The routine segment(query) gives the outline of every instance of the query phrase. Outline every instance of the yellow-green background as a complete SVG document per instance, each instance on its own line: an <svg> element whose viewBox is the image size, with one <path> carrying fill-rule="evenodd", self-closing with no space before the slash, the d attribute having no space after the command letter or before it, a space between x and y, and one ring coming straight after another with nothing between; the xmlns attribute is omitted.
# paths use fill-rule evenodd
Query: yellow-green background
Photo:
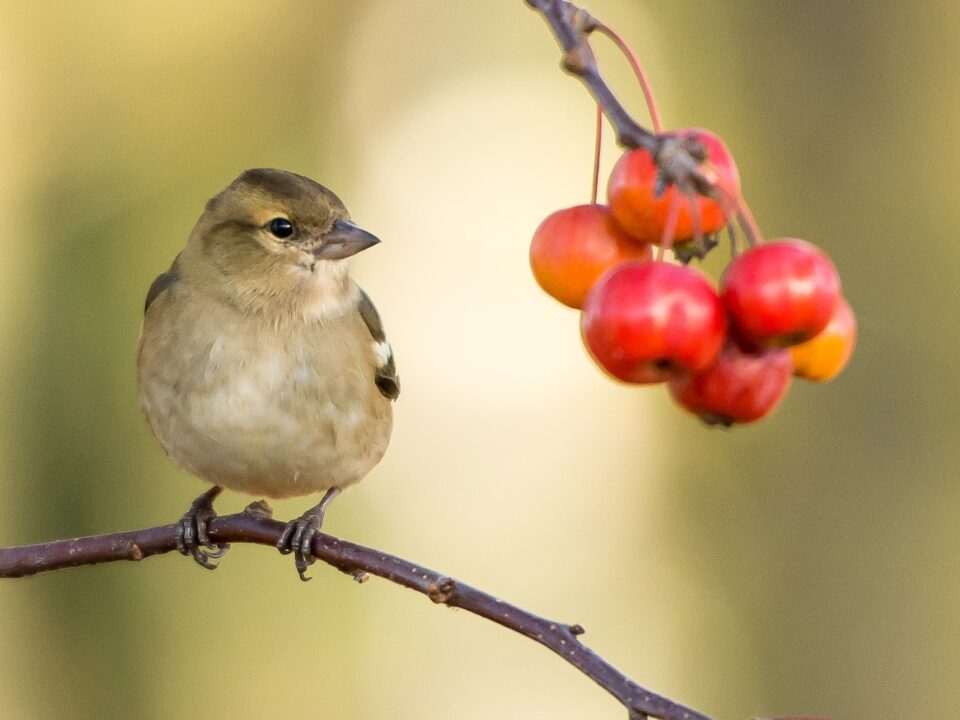
<svg viewBox="0 0 960 720"><path fill-rule="evenodd" d="M722 719L788 713L857 718L951 717L960 709L960 366L958 183L960 179L960 6L955 3L595 0L590 7L632 43L647 66L668 126L706 126L724 136L738 160L746 195L766 234L805 237L831 252L861 323L859 351L845 376L827 387L796 384L775 417L730 433L706 429L671 406L662 389L618 387L593 367L579 344L576 315L541 294L527 270L528 237L547 212L587 200L594 108L579 83L560 74L555 40L521 0L363 0L356 2L3 2L0 8L0 545L172 522L204 485L176 470L157 448L137 408L134 359L144 293L178 251L205 201L247 166L276 166L307 174L336 189L358 220L385 241L355 263L355 274L378 303L395 347L404 386L391 451L366 481L335 503L327 529L438 568L543 614L587 627L586 642L640 682ZM288 559L261 547L237 546L213 574L176 555L0 582L0 718L318 717L323 718L621 718L624 712L606 694L545 650L504 630L377 580L362 586L322 565L303 586ZM604 69L640 118L642 99L620 57L604 51ZM293 517L316 500L275 502L278 517ZM250 499L227 494L220 510L238 510Z"/></svg>

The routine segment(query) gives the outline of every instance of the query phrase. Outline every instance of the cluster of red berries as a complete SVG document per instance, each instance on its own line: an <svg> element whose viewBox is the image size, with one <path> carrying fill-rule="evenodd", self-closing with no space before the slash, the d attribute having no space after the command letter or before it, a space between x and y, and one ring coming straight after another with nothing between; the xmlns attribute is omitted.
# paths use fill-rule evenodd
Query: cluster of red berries
<svg viewBox="0 0 960 720"><path fill-rule="evenodd" d="M713 424L749 423L768 414L784 395L793 375L818 382L832 379L845 367L855 344L856 320L841 292L840 280L832 262L823 251L802 240L786 239L762 242L743 202L736 165L721 139L704 130L685 130L661 135L657 153L643 148L629 151L618 160L607 185L609 205L591 204L558 211L545 219L534 235L530 255L533 272L543 289L562 303L581 310L582 339L595 361L612 377L630 384L666 383L675 402ZM737 216L744 222L751 247L735 256L723 273L717 290L708 276L690 266L665 261L664 250L672 248L679 259L701 256L710 246L707 241ZM670 179L697 177L696 191ZM652 257L654 245L661 246L656 260Z"/></svg>

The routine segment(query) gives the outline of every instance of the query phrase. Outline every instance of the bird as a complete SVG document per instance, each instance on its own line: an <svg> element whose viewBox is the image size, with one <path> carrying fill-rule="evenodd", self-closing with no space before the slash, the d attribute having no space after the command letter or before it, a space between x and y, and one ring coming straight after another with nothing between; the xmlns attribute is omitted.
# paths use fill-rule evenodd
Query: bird
<svg viewBox="0 0 960 720"><path fill-rule="evenodd" d="M139 400L150 427L164 452L182 469L213 486L192 502L177 526L177 549L210 570L227 549L211 542L207 526L216 515L212 502L225 489L275 499L324 493L319 503L286 525L277 546L282 554L292 553L301 580L315 559L310 548L328 506L344 489L363 479L385 454L393 426L392 404L401 391L394 356L378 313L369 296L350 278L347 259L381 241L354 223L342 201L332 191L307 177L279 169L248 169L208 202L172 265L154 280L147 294L137 356Z"/></svg>

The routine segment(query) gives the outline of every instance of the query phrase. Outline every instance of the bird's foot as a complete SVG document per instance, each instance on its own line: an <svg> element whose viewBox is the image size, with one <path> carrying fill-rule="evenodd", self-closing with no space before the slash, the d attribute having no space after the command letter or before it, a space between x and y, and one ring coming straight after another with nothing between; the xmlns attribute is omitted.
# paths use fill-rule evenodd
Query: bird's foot
<svg viewBox="0 0 960 720"><path fill-rule="evenodd" d="M216 569L217 565L210 560L223 557L229 548L229 544L219 545L212 543L208 534L208 523L217 516L213 506L213 501L222 491L221 487L215 486L195 499L177 526L176 540L178 552L186 556L192 556L196 563L209 570Z"/></svg>
<svg viewBox="0 0 960 720"><path fill-rule="evenodd" d="M335 497L340 494L341 489L336 487L328 490L321 502L298 518L288 523L283 532L276 546L282 554L294 554L296 568L301 580L306 581L312 579L305 575L306 571L316 560L311 548L312 541L322 525L326 508Z"/></svg>
<svg viewBox="0 0 960 720"><path fill-rule="evenodd" d="M322 524L323 516L323 511L314 508L288 524L276 546L282 554L294 553L296 568L302 582L311 579L305 575L306 569L316 561L311 549L311 542Z"/></svg>

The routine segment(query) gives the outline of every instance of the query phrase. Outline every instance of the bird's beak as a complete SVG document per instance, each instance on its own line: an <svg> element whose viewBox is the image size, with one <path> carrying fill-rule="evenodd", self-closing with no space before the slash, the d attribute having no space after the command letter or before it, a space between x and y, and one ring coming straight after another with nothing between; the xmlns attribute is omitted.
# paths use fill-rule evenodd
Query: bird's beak
<svg viewBox="0 0 960 720"><path fill-rule="evenodd" d="M336 260L350 257L380 242L377 237L346 220L337 220L326 234L322 236L322 244L312 251L317 259Z"/></svg>

